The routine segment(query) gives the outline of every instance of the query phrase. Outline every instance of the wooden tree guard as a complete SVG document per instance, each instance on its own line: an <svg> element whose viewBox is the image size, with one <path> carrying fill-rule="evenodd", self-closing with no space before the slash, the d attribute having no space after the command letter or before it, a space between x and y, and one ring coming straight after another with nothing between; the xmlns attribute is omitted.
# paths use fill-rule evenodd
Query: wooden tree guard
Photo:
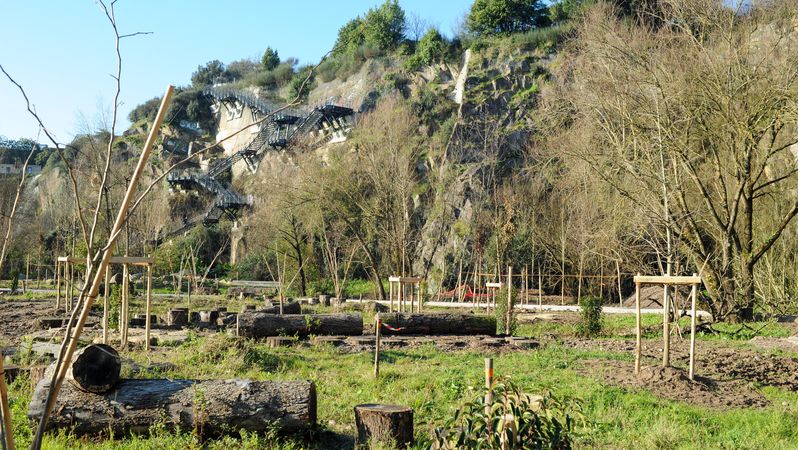
<svg viewBox="0 0 798 450"><path fill-rule="evenodd" d="M662 285L667 289L674 285L691 286L691 331L689 357L689 379L694 380L695 342L696 314L696 300L698 288L702 282L701 277L695 273L691 276L674 276L670 275L660 276L644 276L639 274L633 278L636 286L635 298L636 322L635 374L639 376L641 361L642 334L641 325L640 294L640 287L644 284L657 284ZM667 367L670 361L669 356L670 344L669 328L665 323L663 327L663 366ZM668 303L666 300L663 305L663 316L666 324L669 320L668 315Z"/></svg>
<svg viewBox="0 0 798 450"><path fill-rule="evenodd" d="M389 276L389 292L390 312L394 312L394 298L396 297L398 312L407 312L406 301L404 294L408 287L410 292L410 312L421 312L422 307L420 283L424 280L420 277L411 277ZM414 310L414 300L416 300L417 305ZM414 295L417 289L418 295Z"/></svg>
<svg viewBox="0 0 798 450"><path fill-rule="evenodd" d="M488 295L486 299L486 312L490 311L492 305L495 311L496 294L497 292L502 286L502 282L488 282L484 285L486 286Z"/></svg>
<svg viewBox="0 0 798 450"><path fill-rule="evenodd" d="M121 294L121 303L119 325L121 347L125 347L128 342L128 332L130 320L129 309L129 265L146 267L147 271L146 290L146 315L150 317L152 267L156 261L151 257L116 256L110 258L109 262L104 271L105 288L103 298L103 318L102 322L103 328L103 343L108 345L108 321L110 286L110 267L115 264L123 266L123 276ZM56 264L62 264L66 267L73 267L77 265L85 265L86 261L82 258L63 256L57 258ZM150 347L150 339L151 321L147 319L145 327L146 340L145 347L147 351ZM57 285L60 285L60 278L57 278ZM67 285L71 284L67 278ZM58 306L58 295L56 301Z"/></svg>
<svg viewBox="0 0 798 450"><path fill-rule="evenodd" d="M362 404L354 407L355 419L357 431L355 448L384 448L388 444L400 449L408 447L413 442L413 410L409 407L395 405L373 404Z"/></svg>

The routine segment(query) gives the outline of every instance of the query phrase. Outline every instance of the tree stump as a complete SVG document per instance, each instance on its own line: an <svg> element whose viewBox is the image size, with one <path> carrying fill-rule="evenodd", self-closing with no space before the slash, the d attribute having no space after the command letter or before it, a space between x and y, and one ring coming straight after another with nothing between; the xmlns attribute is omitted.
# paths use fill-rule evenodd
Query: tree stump
<svg viewBox="0 0 798 450"><path fill-rule="evenodd" d="M399 448L405 448L413 442L413 410L409 407L393 405L367 404L354 406L357 434L355 444L355 448L382 448L378 445L387 445Z"/></svg>
<svg viewBox="0 0 798 450"><path fill-rule="evenodd" d="M76 352L66 374L66 379L80 390L93 393L104 393L111 389L119 380L121 368L121 360L116 350L109 345L101 344L92 344Z"/></svg>
<svg viewBox="0 0 798 450"><path fill-rule="evenodd" d="M166 324L173 326L184 326L188 324L188 308L175 308L167 312L166 317Z"/></svg>
<svg viewBox="0 0 798 450"><path fill-rule="evenodd" d="M325 295L319 295L319 303L323 306L330 306L330 303L329 296Z"/></svg>

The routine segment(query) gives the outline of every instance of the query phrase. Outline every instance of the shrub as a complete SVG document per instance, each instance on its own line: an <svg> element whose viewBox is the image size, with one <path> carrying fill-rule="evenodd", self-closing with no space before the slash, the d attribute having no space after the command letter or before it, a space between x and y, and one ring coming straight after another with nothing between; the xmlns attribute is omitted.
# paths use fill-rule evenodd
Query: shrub
<svg viewBox="0 0 798 450"><path fill-rule="evenodd" d="M495 301L496 301L495 311L497 328L497 333L504 334L507 329L506 325L507 321L508 301L508 293L506 285L503 284L503 287L497 292ZM511 311L510 316L509 333L510 335L514 334L517 326L517 322L515 316ZM511 304L515 306L517 295L517 290L513 289L512 291Z"/></svg>
<svg viewBox="0 0 798 450"><path fill-rule="evenodd" d="M276 68L280 63L280 59L278 54L276 50L272 49L271 47L267 47L262 58L261 62L264 69L268 70L272 70Z"/></svg>
<svg viewBox="0 0 798 450"><path fill-rule="evenodd" d="M442 427L436 429L431 448L444 449L526 449L530 448L547 449L572 449L572 433L575 417L581 416L578 403L574 402L567 404L548 394L542 398L524 393L508 379L498 379L493 385L458 410L452 418L447 420ZM483 400L488 392L493 394L494 402L486 412Z"/></svg>
<svg viewBox="0 0 798 450"><path fill-rule="evenodd" d="M580 302L581 312L580 322L577 325L577 335L581 337L595 337L601 334L602 328L602 299L599 297L588 296L582 298Z"/></svg>

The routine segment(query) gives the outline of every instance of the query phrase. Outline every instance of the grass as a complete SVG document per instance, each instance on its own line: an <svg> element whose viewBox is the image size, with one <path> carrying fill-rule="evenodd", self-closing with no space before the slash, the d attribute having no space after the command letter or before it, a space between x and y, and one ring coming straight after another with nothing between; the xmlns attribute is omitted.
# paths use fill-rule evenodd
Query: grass
<svg viewBox="0 0 798 450"><path fill-rule="evenodd" d="M150 436L120 437L111 441L78 439L66 433L48 436L44 448L165 449L201 448L218 449L247 448L285 449L350 447L354 428L352 407L360 403L381 402L412 406L415 414L415 432L421 449L433 426L441 425L464 401L475 397L483 381L483 358L493 356L497 375L509 376L528 393L551 391L557 398L577 400L586 419L577 426L577 448L691 449L696 448L798 448L798 393L771 387L761 388L762 393L772 402L767 408L718 410L662 399L646 391L606 386L576 370L580 360L592 358L631 359L631 354L569 348L554 343L537 350L492 354L473 352L442 353L431 345L416 349L384 351L379 381L372 376L373 355L369 353L342 354L332 347L301 347L272 349L257 341L241 341L223 334L198 335L176 347L160 348L150 354L129 351L123 355L143 365L167 361L175 364L175 370L146 376L170 378L280 380L311 379L317 384L319 430L311 440L293 436L240 436L205 442L190 433L173 433L155 424ZM27 380L21 379L11 385L10 395L18 448L29 446L32 431L24 414L31 394ZM574 336L575 324L570 321L560 323L542 322L521 325L518 334L535 335ZM632 332L635 317L626 315L604 316L604 328L606 336ZM749 324L752 329L771 336L782 336L790 332L786 326L776 323ZM661 317L647 314L642 320L650 338L658 336ZM745 333L733 333L739 325L716 326L740 341ZM720 339L715 335L701 335L700 340ZM741 341L729 345L747 345Z"/></svg>

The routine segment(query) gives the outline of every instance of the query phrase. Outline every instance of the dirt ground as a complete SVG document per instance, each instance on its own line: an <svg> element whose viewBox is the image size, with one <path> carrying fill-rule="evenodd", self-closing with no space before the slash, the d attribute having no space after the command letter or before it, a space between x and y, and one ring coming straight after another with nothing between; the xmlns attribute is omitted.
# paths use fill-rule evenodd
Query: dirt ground
<svg viewBox="0 0 798 450"><path fill-rule="evenodd" d="M0 347L12 347L18 345L24 335L37 329L37 321L38 317L52 316L54 303L52 300L8 300L0 299Z"/></svg>
<svg viewBox="0 0 798 450"><path fill-rule="evenodd" d="M798 358L776 354L768 349L759 350L754 348L730 347L727 342L699 341L696 350L696 381L692 382L687 378L686 370L689 360L689 347L686 341L672 342L671 362L676 368L662 369L660 365L662 356L661 340L643 340L642 352L644 369L641 378L634 377L632 362L595 359L583 361L579 370L583 373L613 385L645 389L663 397L695 404L716 407L758 407L767 404L763 396L755 390L755 386L774 386L798 392ZM574 348L606 351L633 354L635 345L633 340L597 340L576 339L563 341L563 345ZM790 350L798 353L798 344ZM786 339L780 339L783 346Z"/></svg>

